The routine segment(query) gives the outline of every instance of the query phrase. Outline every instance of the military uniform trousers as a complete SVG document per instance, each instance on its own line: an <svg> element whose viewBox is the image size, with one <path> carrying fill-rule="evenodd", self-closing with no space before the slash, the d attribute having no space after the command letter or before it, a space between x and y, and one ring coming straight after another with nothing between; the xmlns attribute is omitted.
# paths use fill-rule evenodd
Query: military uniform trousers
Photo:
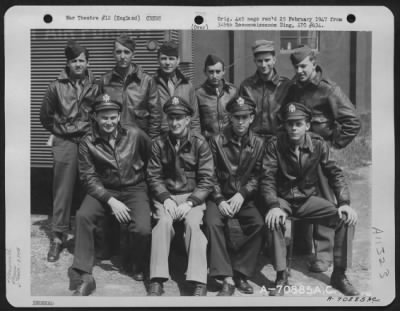
<svg viewBox="0 0 400 311"><path fill-rule="evenodd" d="M226 229L228 217L222 215L217 206L213 201L208 201L205 219L207 236L209 243L209 275L213 277L220 277L233 276L234 272L239 272L248 277L252 276L254 273L263 238L264 221L260 213L253 202L245 201L239 211L234 217L239 221L243 236L235 236L241 239L240 243L236 244L232 239L236 238L233 236L228 237L225 235L230 233ZM238 246L234 249L228 246L227 239L230 239L231 243Z"/></svg>
<svg viewBox="0 0 400 311"><path fill-rule="evenodd" d="M346 269L347 267L347 256L352 256L346 252L351 252L351 247L348 247L347 243L348 239L348 234L353 234L354 230L349 230L349 226L345 225L343 220L339 218L337 206L323 198L312 196L304 201L288 203L286 200L279 198L280 208L284 210L289 216L293 216L315 224L320 224L325 226L334 232L333 262L335 267ZM284 225L281 225L278 230L268 230L269 247L271 247L273 264L275 269L279 271L285 270L287 266L287 261L286 257L287 253L287 248L284 233Z"/></svg>
<svg viewBox="0 0 400 311"><path fill-rule="evenodd" d="M56 233L67 233L70 227L70 215L73 196L73 192L78 172L78 143L65 139L61 137L55 136L54 137L52 149L54 162L53 167L53 204L52 227L52 231Z"/></svg>
<svg viewBox="0 0 400 311"><path fill-rule="evenodd" d="M122 202L130 209L130 213L131 221L127 224L129 233L132 234L135 243L132 243L132 257L137 267L145 267L148 261L150 246L151 225L150 208L149 200L147 192L147 186L144 181L134 186L127 187L120 191L112 190L108 190L114 198ZM95 236L103 217L116 217L111 214L111 209L108 204L103 204L92 196L86 195L81 206L76 215L76 230L74 256L72 267L91 274L95 261Z"/></svg>
<svg viewBox="0 0 400 311"><path fill-rule="evenodd" d="M203 204L195 206L188 212L183 220L184 224L184 237L185 247L188 259L186 274L186 280L200 282L205 284L207 280L207 240L201 229L202 221L206 206L203 202ZM150 266L150 278L170 279L168 260L171 242L175 234L173 223L175 221L160 202L154 201L155 214L153 215L157 222L152 231L151 255ZM178 205L186 201L190 194L186 194L172 195L172 198Z"/></svg>

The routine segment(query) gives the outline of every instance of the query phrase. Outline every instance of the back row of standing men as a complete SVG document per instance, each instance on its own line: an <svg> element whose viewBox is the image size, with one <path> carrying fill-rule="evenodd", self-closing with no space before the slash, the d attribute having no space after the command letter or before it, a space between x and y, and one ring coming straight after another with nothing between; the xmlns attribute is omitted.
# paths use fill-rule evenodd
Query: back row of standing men
<svg viewBox="0 0 400 311"><path fill-rule="evenodd" d="M209 192L213 193L214 202L219 208L207 208L206 219L215 220L220 216L233 216L240 211L251 214L242 217L253 221L240 221L244 231L250 226L249 242L231 262L224 246L211 243L210 275L224 279L221 294L233 294L233 282L243 293L252 291L247 279L253 271L261 237L257 237L263 223L262 218L248 208L240 208L249 204L247 196L257 190L258 185L241 161L243 142L251 146L251 153L245 156L255 162L246 164L249 169L261 169L258 142L270 141L278 132L283 121L290 121L289 103L298 103L290 106L291 113L302 111L304 106L311 111L312 118L308 120L308 112L299 115L310 122L311 131L320 134L333 148L343 148L356 136L361 126L353 106L337 85L323 77L321 68L316 65L314 52L307 46L296 48L290 58L297 74L293 80L278 76L274 67L276 60L273 41L257 40L252 47L257 73L243 81L239 89L224 80L224 61L214 55L207 56L204 69L207 79L196 91L178 68L179 62L178 46L173 42L166 42L159 48L158 57L160 68L152 78L133 62L135 41L123 34L116 39L114 50L116 65L112 71L102 76L100 83L95 83L88 67L89 55L87 50L72 40L66 47L67 66L58 79L51 83L42 103L41 117L42 125L53 134L54 173L53 188L53 237L48 255L49 262L58 260L69 225L72 191L78 170L78 153L81 178L88 193L77 215L77 227L74 263L69 271L71 281L70 288L81 294L90 293L95 286L91 273L94 262L94 244L95 218L111 210L120 222L129 222L135 247L135 279L143 279L150 245L150 207L145 180L145 168L147 167L157 223L153 231L150 268L151 285L150 293L161 294L163 280L168 279L168 261L169 243L173 235L172 221L184 219L186 226L185 244L189 252L187 279L196 283L196 293L205 294L206 249L207 241L198 229L206 209L204 202ZM316 250L316 259L311 266L314 271L326 271L332 258L333 230L318 226L316 237L322 247ZM212 181L205 179L203 186L198 174L213 174L213 167L206 163L213 158L220 186L211 191ZM330 187L323 183L325 173L318 165L318 186L328 196ZM257 136L247 135L247 140L238 139L238 131L245 129L247 134L249 125ZM188 127L193 135L182 142L178 135ZM340 289L347 294L355 293L342 278ZM219 241L222 233L208 231L208 239ZM119 161L117 149L119 155L131 154L129 161ZM286 274L278 274L277 281L286 282ZM229 140L232 144L231 149L221 151ZM210 142L212 153L208 148L200 133ZM242 175L246 181L242 186L238 180ZM274 215L269 214L268 221L275 221ZM194 149L201 158L187 151ZM183 150L180 163L176 155ZM135 130L131 126L138 127L148 134ZM153 141L151 152L149 136ZM191 238L197 242L194 249ZM89 120L93 112L93 125ZM349 204L344 198L340 203ZM110 112L120 111L116 116ZM278 271L285 271L281 265Z"/></svg>

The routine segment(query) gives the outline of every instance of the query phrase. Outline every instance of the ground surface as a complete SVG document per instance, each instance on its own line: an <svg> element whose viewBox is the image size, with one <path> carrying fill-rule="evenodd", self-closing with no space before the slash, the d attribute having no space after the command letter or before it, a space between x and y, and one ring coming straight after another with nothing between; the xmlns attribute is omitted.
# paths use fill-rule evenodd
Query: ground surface
<svg viewBox="0 0 400 311"><path fill-rule="evenodd" d="M31 246L31 292L32 296L67 296L72 295L68 288L67 268L71 265L73 257L72 251L73 240L67 249L64 249L58 262L52 263L47 262L46 258L49 242L48 236L49 230L49 223L46 215L32 215ZM370 202L370 166L366 166L346 172L350 179L353 206L359 214L359 220L353 245L353 266L347 273L350 280L363 294L368 294L370 290L370 222L371 209ZM146 296L146 285L142 282L135 282L130 275L121 273L119 269L121 260L119 256L114 256L109 260L99 261L96 265L93 272L98 287L93 296ZM310 273L307 265L309 257L305 256L295 256L293 262L290 283L299 289L303 286L310 286L314 294L327 296L327 293L321 293L329 283L329 277L332 270L322 274ZM170 267L172 279L165 283L164 288L166 296L190 295L190 289L185 283L183 278L185 257L176 251L170 255ZM249 281L254 286L255 292L253 296L266 295L262 288L272 287L275 276L271 263L266 255L260 253L258 273ZM208 290L208 296L215 296L218 291L218 284L209 281ZM340 295L335 290L332 295ZM236 291L235 295L242 295ZM293 293L286 296L293 296Z"/></svg>

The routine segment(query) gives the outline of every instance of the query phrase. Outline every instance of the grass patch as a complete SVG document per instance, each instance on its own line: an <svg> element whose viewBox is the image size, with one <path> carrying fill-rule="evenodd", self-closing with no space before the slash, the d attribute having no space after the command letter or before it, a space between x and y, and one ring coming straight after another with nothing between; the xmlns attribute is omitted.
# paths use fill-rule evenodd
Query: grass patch
<svg viewBox="0 0 400 311"><path fill-rule="evenodd" d="M352 142L347 146L343 149L333 151L333 156L341 167L345 169L353 169L365 166L371 164L371 113L366 113L361 115L360 114L361 124L361 128L360 132Z"/></svg>

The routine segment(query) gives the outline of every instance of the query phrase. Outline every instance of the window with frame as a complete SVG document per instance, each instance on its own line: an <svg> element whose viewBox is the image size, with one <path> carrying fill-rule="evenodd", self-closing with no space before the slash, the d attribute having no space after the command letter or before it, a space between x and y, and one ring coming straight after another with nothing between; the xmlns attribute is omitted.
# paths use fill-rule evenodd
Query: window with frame
<svg viewBox="0 0 400 311"><path fill-rule="evenodd" d="M288 52L300 45L307 45L311 48L317 51L319 50L319 31L280 31L280 51L284 53L286 51Z"/></svg>

